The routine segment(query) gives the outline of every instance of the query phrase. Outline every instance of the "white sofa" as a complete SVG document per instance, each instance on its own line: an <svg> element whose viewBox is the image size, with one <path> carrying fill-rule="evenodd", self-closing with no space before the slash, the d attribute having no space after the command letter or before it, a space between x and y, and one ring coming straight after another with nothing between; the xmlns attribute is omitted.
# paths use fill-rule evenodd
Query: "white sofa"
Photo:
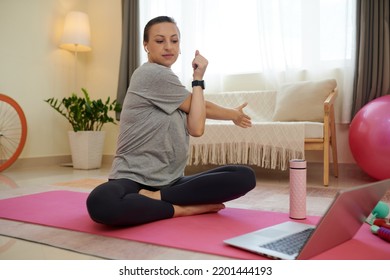
<svg viewBox="0 0 390 280"><path fill-rule="evenodd" d="M248 105L244 110L252 119L252 127L245 129L235 126L232 122L207 120L205 134L198 138L190 138L190 148L189 165L208 164L243 164L254 165L266 168L286 170L291 159L305 159L305 150L323 150L324 167L323 183L326 187L329 183L329 153L332 148L334 175L338 177L338 169L334 111L333 105L337 94L337 85L334 79L327 80L302 82L286 85L277 91L264 91L230 92L211 94L205 94L206 100L228 107L236 107L247 101Z"/></svg>

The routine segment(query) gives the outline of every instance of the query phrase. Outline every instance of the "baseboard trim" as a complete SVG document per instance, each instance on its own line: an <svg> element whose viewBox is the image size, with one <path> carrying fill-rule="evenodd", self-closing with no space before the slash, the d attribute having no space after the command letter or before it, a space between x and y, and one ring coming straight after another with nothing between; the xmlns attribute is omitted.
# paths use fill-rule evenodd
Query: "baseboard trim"
<svg viewBox="0 0 390 280"><path fill-rule="evenodd" d="M49 165L67 166L71 165L72 161L71 156L69 155L64 155L62 156L54 156L44 157L24 158L20 158L9 168L28 168L36 166L51 166ZM102 164L111 164L111 163L113 159L113 155L103 155L102 162Z"/></svg>

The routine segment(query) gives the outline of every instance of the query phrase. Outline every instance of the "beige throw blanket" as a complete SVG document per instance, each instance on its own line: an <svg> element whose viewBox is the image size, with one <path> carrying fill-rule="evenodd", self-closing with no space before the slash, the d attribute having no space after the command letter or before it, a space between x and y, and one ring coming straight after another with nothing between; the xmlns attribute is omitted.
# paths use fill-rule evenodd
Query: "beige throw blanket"
<svg viewBox="0 0 390 280"><path fill-rule="evenodd" d="M235 107L239 105L244 101L249 101L249 105L244 109L252 118L252 127L244 129L236 126L231 122L208 120L206 124L206 129L204 135L198 138L191 137L188 165L209 164L223 165L226 164L243 164L254 165L266 168L286 170L291 159L300 159L304 158L304 124L299 122L274 122L270 121L273 110L275 93L271 92L243 92L241 93L231 93L206 95L206 99L221 105L229 107Z"/></svg>

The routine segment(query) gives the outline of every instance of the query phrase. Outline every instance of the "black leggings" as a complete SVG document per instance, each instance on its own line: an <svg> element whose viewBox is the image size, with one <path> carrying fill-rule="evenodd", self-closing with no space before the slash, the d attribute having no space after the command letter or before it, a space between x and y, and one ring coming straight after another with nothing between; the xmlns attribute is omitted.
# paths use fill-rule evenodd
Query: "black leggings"
<svg viewBox="0 0 390 280"><path fill-rule="evenodd" d="M239 165L229 165L220 167L194 175L184 176L172 185L161 189L162 190L140 184L129 179L120 179L110 180L95 188L90 194L87 200L87 207L90 217L96 222L113 226L132 226L173 217L174 213L173 205L184 205L217 204L232 200L244 195L255 187L256 183L255 175L252 169L248 167ZM145 189L153 191L161 190L161 200L152 199L138 193L141 189Z"/></svg>

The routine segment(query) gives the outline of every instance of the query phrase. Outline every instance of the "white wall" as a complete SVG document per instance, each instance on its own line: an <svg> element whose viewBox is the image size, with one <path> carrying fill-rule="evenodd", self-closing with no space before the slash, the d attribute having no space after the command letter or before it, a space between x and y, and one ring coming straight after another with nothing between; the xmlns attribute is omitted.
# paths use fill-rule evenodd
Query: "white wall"
<svg viewBox="0 0 390 280"><path fill-rule="evenodd" d="M113 101L116 97L118 79L119 73L119 65L121 49L121 23L122 19L121 4L121 0L88 0L88 4L87 11L89 15L91 24L92 52L88 53L88 69L86 79L86 86L92 95L105 101L109 95ZM110 124L106 124L103 129L107 132L106 135L104 154L112 155L115 153L118 130L118 126Z"/></svg>
<svg viewBox="0 0 390 280"><path fill-rule="evenodd" d="M92 53L80 53L78 57L78 86L87 88L93 98L105 98L110 95L114 100L116 93L121 37L121 0L17 0L0 0L0 32L1 36L0 53L0 92L8 95L15 99L22 107L26 115L28 123L28 137L21 158L51 157L70 154L67 136L67 131L71 128L65 119L46 104L43 100L52 97L62 97L67 96L74 91L74 55L70 52L58 48L65 16L70 10L79 10L89 13L91 28ZM108 131L104 154L113 154L117 135L117 128L109 123L104 129Z"/></svg>

